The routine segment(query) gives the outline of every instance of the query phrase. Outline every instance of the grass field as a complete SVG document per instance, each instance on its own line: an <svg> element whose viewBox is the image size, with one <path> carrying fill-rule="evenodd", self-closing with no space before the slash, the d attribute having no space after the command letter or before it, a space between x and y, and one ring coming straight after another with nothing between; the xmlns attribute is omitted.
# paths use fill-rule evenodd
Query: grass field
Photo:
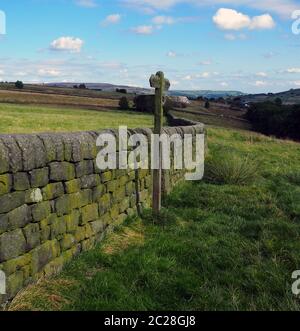
<svg viewBox="0 0 300 331"><path fill-rule="evenodd" d="M67 95L40 93L25 92L0 90L0 102L3 103L19 104L38 105L58 105L63 106L82 107L86 107L98 109L114 109L118 108L119 99L111 99L102 97L100 98L91 97L87 97L72 95Z"/></svg>
<svg viewBox="0 0 300 331"><path fill-rule="evenodd" d="M114 128L120 125L126 125L131 128L142 127L153 127L153 117L147 114L142 114L131 112L114 110L114 112L73 109L64 107L56 107L34 106L10 104L0 104L0 133L23 133L46 132L79 131L85 131L102 129L107 128Z"/></svg>
<svg viewBox="0 0 300 331"><path fill-rule="evenodd" d="M213 184L207 180L197 183L185 183L177 187L164 203L165 209L164 226L154 225L148 213L142 219L131 219L95 249L80 256L68 265L60 275L48 280L42 280L21 293L10 306L10 310L300 310L300 301L291 293L292 271L300 269L300 144L274 139L250 132L216 128L208 128L209 160L225 153L241 159L250 157L257 163L257 174L251 175L247 184Z"/></svg>
<svg viewBox="0 0 300 331"><path fill-rule="evenodd" d="M214 116L201 114L197 115L193 113L192 114L184 111L172 111L175 115L180 117L181 116L192 120L201 122L208 126L218 127L229 128L234 128L244 130L251 130L251 123L235 119L218 116Z"/></svg>

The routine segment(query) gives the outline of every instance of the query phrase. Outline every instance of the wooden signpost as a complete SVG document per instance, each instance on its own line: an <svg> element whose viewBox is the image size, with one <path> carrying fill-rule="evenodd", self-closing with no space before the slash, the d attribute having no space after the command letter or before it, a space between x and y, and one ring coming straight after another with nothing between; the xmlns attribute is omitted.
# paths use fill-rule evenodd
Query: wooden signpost
<svg viewBox="0 0 300 331"><path fill-rule="evenodd" d="M150 86L155 89L155 119L154 134L161 135L162 131L163 119L163 102L164 92L170 88L170 83L168 79L165 79L163 72L157 72L156 75L152 75L150 79ZM154 216L159 215L161 209L162 187L162 155L161 144L159 144L159 169L153 169L153 199L152 203L153 207L153 212Z"/></svg>

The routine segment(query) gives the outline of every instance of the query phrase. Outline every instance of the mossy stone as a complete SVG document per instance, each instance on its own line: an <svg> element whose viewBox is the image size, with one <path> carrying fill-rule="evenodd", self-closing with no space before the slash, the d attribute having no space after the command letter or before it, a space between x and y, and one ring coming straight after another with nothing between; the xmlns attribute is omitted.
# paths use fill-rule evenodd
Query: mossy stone
<svg viewBox="0 0 300 331"><path fill-rule="evenodd" d="M0 175L0 195L7 194L5 193L9 193L12 187L12 178L10 174L6 174L4 175Z"/></svg>
<svg viewBox="0 0 300 331"><path fill-rule="evenodd" d="M27 173L21 172L19 173L14 174L13 179L14 177L14 190L19 191L24 191L29 189L30 187L29 179ZM1 178L0 181L1 183Z"/></svg>
<svg viewBox="0 0 300 331"><path fill-rule="evenodd" d="M73 179L75 180L68 181L64 183L65 185L66 193L70 194L79 192L81 188L81 183L80 179Z"/></svg>
<svg viewBox="0 0 300 331"><path fill-rule="evenodd" d="M64 194L64 189L63 184L59 182L60 183L53 183L49 184L45 187L42 189L43 199L46 200L52 200L61 196Z"/></svg>
<svg viewBox="0 0 300 331"><path fill-rule="evenodd" d="M81 209L81 224L85 224L91 221L92 221L96 220L99 216L98 209L98 205L96 204L92 204L86 206Z"/></svg>

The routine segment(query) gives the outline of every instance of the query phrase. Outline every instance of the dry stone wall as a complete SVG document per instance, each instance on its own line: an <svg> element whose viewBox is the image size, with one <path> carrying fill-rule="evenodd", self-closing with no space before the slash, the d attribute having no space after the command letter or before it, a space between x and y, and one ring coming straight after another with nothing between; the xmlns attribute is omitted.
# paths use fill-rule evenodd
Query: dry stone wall
<svg viewBox="0 0 300 331"><path fill-rule="evenodd" d="M150 170L118 170L100 171L96 165L97 148L96 139L104 131L58 134L10 135L0 135L0 268L6 275L7 295L0 295L0 301L4 302L12 298L25 286L43 276L51 275L60 271L64 264L81 252L90 249L103 238L106 231L121 223L129 216L137 213L140 209L150 206L152 191L152 179ZM185 173L171 170L164 173L164 188L167 193L182 177ZM194 134L203 132L203 125L195 125L186 127L165 128L164 132L168 134L178 133L182 135L186 133ZM131 134L143 133L149 136L153 132L148 129L131 130ZM118 131L108 130L116 135Z"/></svg>

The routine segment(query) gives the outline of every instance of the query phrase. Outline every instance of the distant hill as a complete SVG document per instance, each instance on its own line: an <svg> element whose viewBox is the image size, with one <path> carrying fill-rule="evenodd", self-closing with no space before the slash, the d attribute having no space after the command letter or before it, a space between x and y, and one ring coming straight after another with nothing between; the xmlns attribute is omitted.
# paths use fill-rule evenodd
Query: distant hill
<svg viewBox="0 0 300 331"><path fill-rule="evenodd" d="M278 93L260 94L254 94L246 95L242 96L242 100L245 102L255 102L253 103L261 102L270 101L274 102L276 98L280 98L283 102L283 103L287 105L300 104L300 89L291 89L291 90L283 92Z"/></svg>
<svg viewBox="0 0 300 331"><path fill-rule="evenodd" d="M223 91L201 90L171 90L167 93L172 96L185 96L189 98L194 99L201 96L208 98L231 97L242 96L246 94L238 91ZM145 88L129 86L117 85L105 83L84 83L88 89L99 90L110 92L114 92L117 89L127 89L128 93L141 94L152 94L153 90L149 88ZM59 83L51 83L45 85L53 87L72 88L74 85L78 85L78 83L63 83L57 82Z"/></svg>
<svg viewBox="0 0 300 331"><path fill-rule="evenodd" d="M148 89L123 85L116 85L105 83L85 83L85 84L88 89L97 90L101 90L105 92L115 92L117 88L118 89L126 89L128 93L144 94L148 94L152 93L150 88ZM71 88L75 85L79 85L79 83L63 83L60 82L56 83L49 83L45 85L52 87Z"/></svg>
<svg viewBox="0 0 300 331"><path fill-rule="evenodd" d="M246 94L239 91L224 91L204 90L172 90L167 94L174 96L186 96L186 97L194 99L198 97L213 98L217 98L224 97L222 98L231 97L237 97L246 95Z"/></svg>

